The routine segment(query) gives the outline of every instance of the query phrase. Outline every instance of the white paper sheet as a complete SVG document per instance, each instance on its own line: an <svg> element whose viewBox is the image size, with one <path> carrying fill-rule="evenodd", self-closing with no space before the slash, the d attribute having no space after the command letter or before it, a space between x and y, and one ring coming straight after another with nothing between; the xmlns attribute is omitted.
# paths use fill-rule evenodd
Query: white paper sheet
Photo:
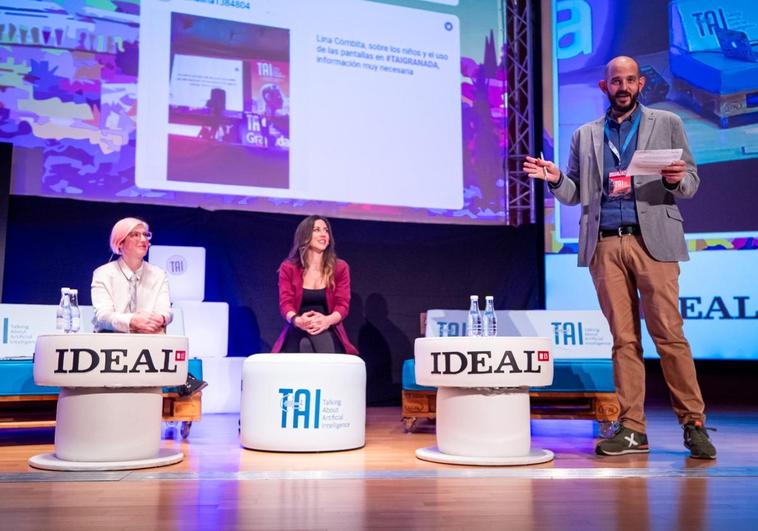
<svg viewBox="0 0 758 531"><path fill-rule="evenodd" d="M654 175L659 174L663 168L669 165L674 161L681 159L683 149L678 149L636 150L630 163L625 172L631 175Z"/></svg>

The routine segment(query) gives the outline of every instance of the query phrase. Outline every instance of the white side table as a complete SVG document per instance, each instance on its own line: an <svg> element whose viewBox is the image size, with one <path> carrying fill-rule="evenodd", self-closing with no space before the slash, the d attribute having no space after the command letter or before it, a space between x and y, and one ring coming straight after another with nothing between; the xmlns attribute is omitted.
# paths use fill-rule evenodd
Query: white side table
<svg viewBox="0 0 758 531"><path fill-rule="evenodd" d="M415 455L421 459L444 463L487 466L536 464L552 460L554 455L552 451L531 448L529 387L551 385L553 377L551 339L535 337L440 337L436 338L420 338L415 341L415 371L417 384L437 387L437 446L418 449Z"/></svg>
<svg viewBox="0 0 758 531"><path fill-rule="evenodd" d="M354 449L365 445L365 401L366 379L365 363L357 356L345 354L330 354L264 353L248 357L243 366L240 417L240 435L242 447L257 450L291 452L336 451Z"/></svg>
<svg viewBox="0 0 758 531"><path fill-rule="evenodd" d="M185 384L189 355L187 338L179 336L136 334L51 334L37 337L34 359L34 382L39 385L61 387L57 405L54 453L41 454L28 459L32 467L54 470L118 470L162 466L179 462L184 458L181 451L161 449L162 387Z"/></svg>

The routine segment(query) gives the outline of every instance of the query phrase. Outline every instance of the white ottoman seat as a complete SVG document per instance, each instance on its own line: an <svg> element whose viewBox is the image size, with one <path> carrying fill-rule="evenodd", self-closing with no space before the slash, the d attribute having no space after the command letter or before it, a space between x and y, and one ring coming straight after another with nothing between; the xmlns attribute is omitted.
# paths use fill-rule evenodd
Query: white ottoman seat
<svg viewBox="0 0 758 531"><path fill-rule="evenodd" d="M548 386L553 382L553 367L550 353L552 342L547 338L507 337L442 337L415 339L415 374L418 385L437 387L437 446L417 450L416 454L420 459L454 464L495 465L533 464L551 460L554 454L548 450L531 449L529 387Z"/></svg>
<svg viewBox="0 0 758 531"><path fill-rule="evenodd" d="M343 354L329 354L265 353L251 356L244 362L242 374L242 392L240 412L240 434L242 447L257 450L295 452L332 451L355 449L365 445L365 400L366 374L364 362L358 356Z"/></svg>
<svg viewBox="0 0 758 531"><path fill-rule="evenodd" d="M182 451L161 450L162 387L182 385L187 379L188 342L186 337L162 335L130 334L58 334L38 336L34 358L34 382L39 385L61 387L57 405L54 453L34 456L28 461L33 467L57 470L111 470L150 467L176 463L183 459Z"/></svg>

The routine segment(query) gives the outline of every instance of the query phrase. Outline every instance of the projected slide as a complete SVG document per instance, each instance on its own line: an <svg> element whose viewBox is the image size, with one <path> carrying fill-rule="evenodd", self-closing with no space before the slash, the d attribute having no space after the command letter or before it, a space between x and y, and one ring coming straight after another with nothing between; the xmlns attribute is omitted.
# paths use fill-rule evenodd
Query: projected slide
<svg viewBox="0 0 758 531"><path fill-rule="evenodd" d="M505 74L502 0L219 0L61 1L5 0L0 38L0 141L13 143L11 193L96 201L127 202L397 221L500 224L506 217L503 157L507 150L506 124L507 83Z"/></svg>
<svg viewBox="0 0 758 531"><path fill-rule="evenodd" d="M249 10L235 10L202 3L177 3L147 0L142 5L152 9L153 16L142 21L140 65L136 184L144 188L211 193L223 193L459 210L463 204L463 176L460 95L459 23L455 16L368 2L316 2L300 0L256 1Z"/></svg>

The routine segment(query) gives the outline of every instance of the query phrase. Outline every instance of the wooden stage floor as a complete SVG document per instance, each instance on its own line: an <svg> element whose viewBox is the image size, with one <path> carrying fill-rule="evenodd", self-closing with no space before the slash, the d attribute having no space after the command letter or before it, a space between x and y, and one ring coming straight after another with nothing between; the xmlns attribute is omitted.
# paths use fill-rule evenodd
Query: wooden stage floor
<svg viewBox="0 0 758 531"><path fill-rule="evenodd" d="M28 457L52 450L53 430L0 431L0 530L122 530L343 529L662 529L758 529L758 408L709 410L709 424L719 430L712 435L720 454L717 461L698 461L687 458L680 429L668 407L649 409L649 436L652 452L646 456L594 457L593 427L590 421L542 420L533 422L533 446L553 450L557 458L551 463L527 467L466 467L425 462L414 458L415 449L435 444L433 432L409 434L403 432L399 408L369 408L366 447L355 451L314 454L289 454L248 451L239 446L236 415L208 415L193 426L188 442L164 440L164 446L181 447L187 457L182 463L167 467L127 472L75 473L37 471L26 464Z"/></svg>

